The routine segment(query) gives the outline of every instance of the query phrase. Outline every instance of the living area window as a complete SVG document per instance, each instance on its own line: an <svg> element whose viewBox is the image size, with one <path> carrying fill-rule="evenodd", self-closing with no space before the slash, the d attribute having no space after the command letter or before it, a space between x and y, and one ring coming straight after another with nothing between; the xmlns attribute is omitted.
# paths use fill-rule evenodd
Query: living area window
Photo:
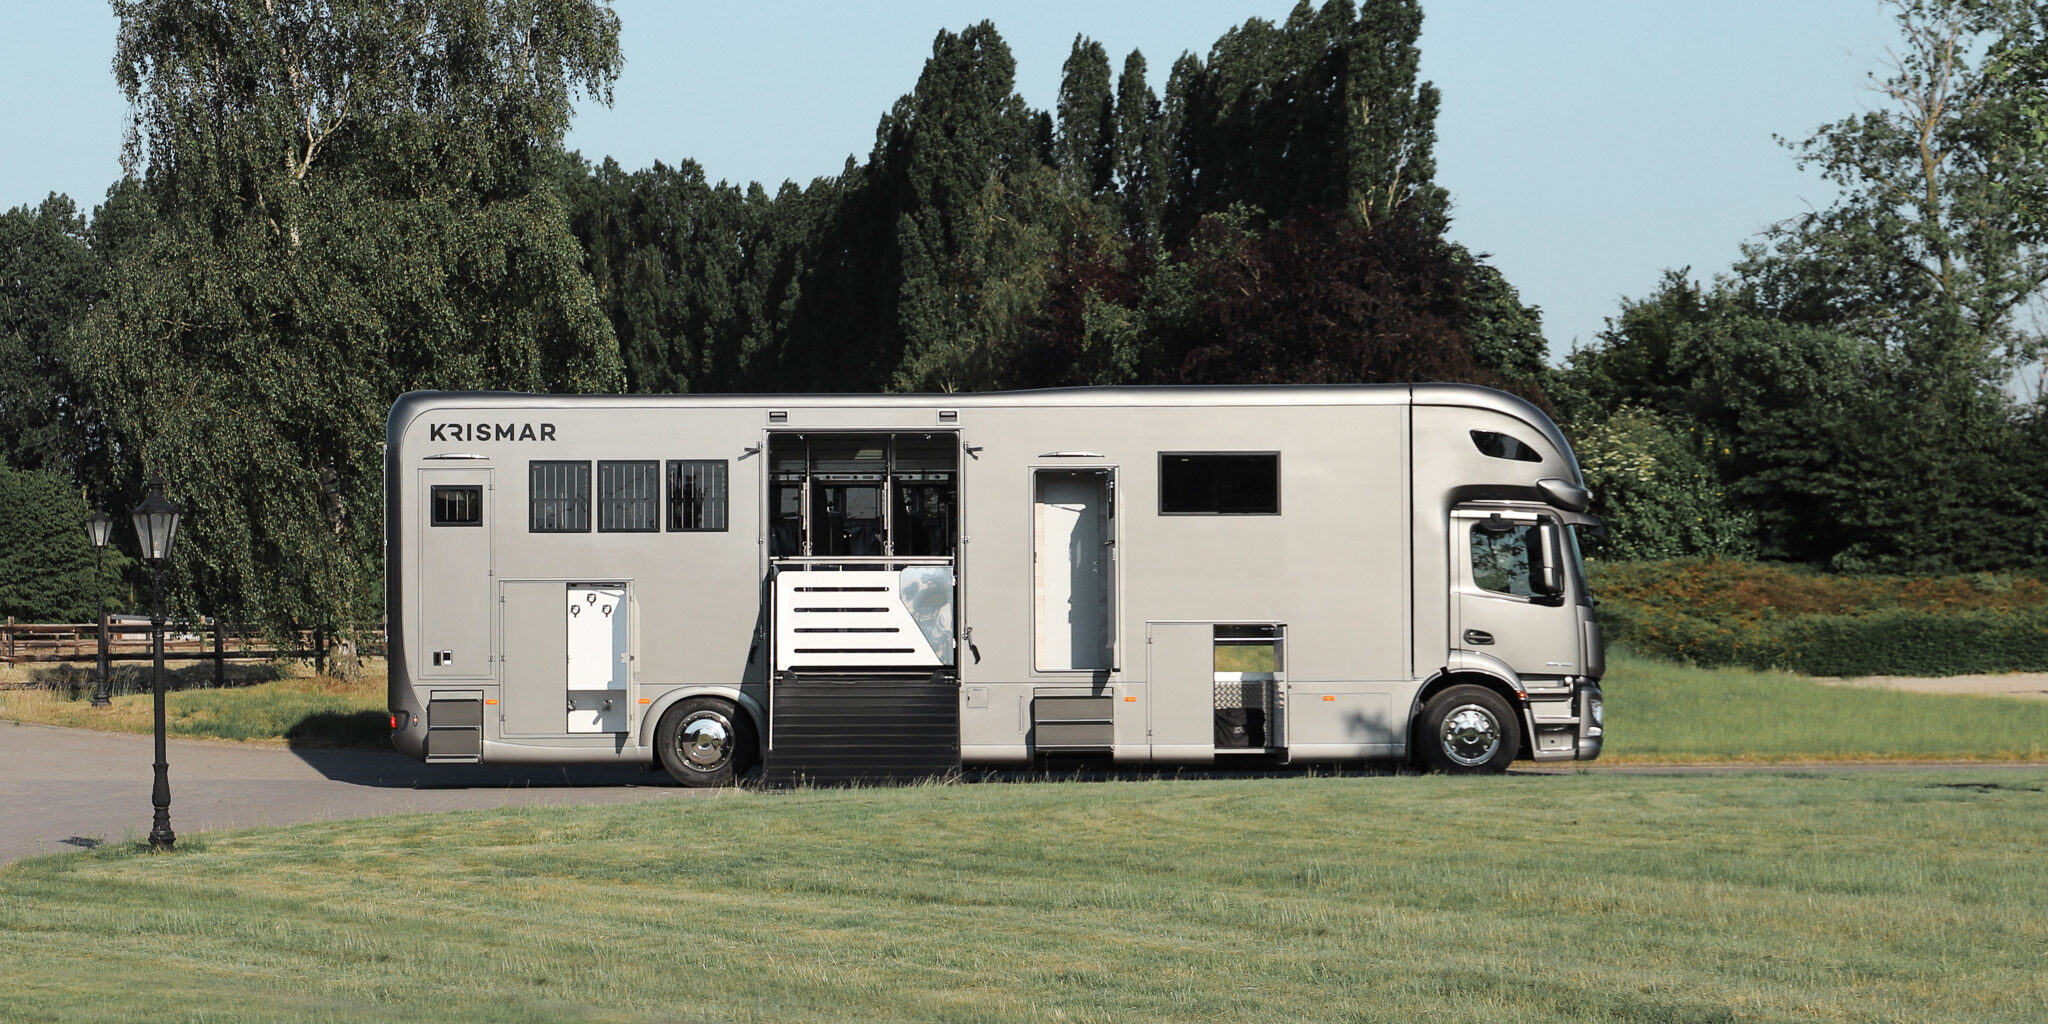
<svg viewBox="0 0 2048 1024"><path fill-rule="evenodd" d="M1160 457L1160 515L1276 515L1280 513L1280 458L1277 452L1161 452Z"/></svg>

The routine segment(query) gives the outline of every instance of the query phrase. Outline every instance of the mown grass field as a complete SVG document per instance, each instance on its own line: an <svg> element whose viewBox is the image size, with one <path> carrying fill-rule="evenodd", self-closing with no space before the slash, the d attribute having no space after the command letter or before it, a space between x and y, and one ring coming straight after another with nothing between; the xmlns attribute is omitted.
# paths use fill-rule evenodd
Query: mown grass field
<svg viewBox="0 0 2048 1024"><path fill-rule="evenodd" d="M1756 760L2048 760L2048 702L2002 697L1954 696L1823 685L1792 673L1734 668L1705 669L1613 651L1603 683L1609 727L1602 762Z"/></svg>
<svg viewBox="0 0 2048 1024"><path fill-rule="evenodd" d="M1615 651L1604 683L1610 727L1603 763L1639 761L1935 759L2048 760L2048 702L1944 696L1825 686L1789 673L1730 668L1702 669ZM272 670L265 680L225 689L191 688L167 695L167 725L173 735L388 750L384 667L373 661L362 678L352 682ZM89 707L90 679L74 671L82 685L0 688L0 719L143 733L152 731L150 694L117 692L112 710ZM192 682L211 677L209 666L187 669ZM263 666L236 666L249 673Z"/></svg>
<svg viewBox="0 0 2048 1024"><path fill-rule="evenodd" d="M736 795L606 808L463 813L190 837L167 857L108 847L0 867L0 1019L31 1021L1097 1021L1793 1021L2038 1022L2048 1015L2048 769L1985 767L1963 771L1719 776L1341 777L963 785Z"/></svg>

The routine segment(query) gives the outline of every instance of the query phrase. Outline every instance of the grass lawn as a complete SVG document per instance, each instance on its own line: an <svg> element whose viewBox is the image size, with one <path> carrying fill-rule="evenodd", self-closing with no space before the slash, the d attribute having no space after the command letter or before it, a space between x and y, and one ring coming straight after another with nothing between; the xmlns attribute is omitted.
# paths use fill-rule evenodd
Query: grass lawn
<svg viewBox="0 0 2048 1024"><path fill-rule="evenodd" d="M1701 669L1614 651L1604 681L1608 733L1601 761L1950 759L2048 760L2048 702L2006 697L1953 696L1822 685L1792 673L1734 668Z"/></svg>
<svg viewBox="0 0 2048 1024"><path fill-rule="evenodd" d="M994 784L732 795L614 807L460 813L191 837L167 857L110 847L0 867L0 1019L86 1021L1117 1021L1790 1021L2041 1022L2048 1010L2048 769L1988 767L1964 771L1750 776L1302 777L1220 781Z"/></svg>
<svg viewBox="0 0 2048 1024"><path fill-rule="evenodd" d="M1610 729L1602 761L1946 759L2048 760L2048 702L1992 697L1958 697L1824 686L1792 674L1735 668L1701 669L1615 651L1604 684ZM168 695L168 727L173 735L388 749L385 666L373 660L357 682L289 673L275 666L236 665L231 669L256 679L228 689L203 688L211 666L195 664L179 671L193 687ZM143 668L118 668L113 709L89 707L90 674L75 668L37 688L16 668L12 679L0 674L0 719L144 733L151 732L151 696L141 690Z"/></svg>
<svg viewBox="0 0 2048 1024"><path fill-rule="evenodd" d="M186 687L166 694L166 731L175 736L265 742L285 742L307 746L351 746L390 749L385 668L381 661L366 661L363 677L349 682L280 664L233 664L227 669L231 686L212 688L212 665L201 663L171 663L174 684ZM148 667L125 665L114 668L111 708L91 707L92 669L68 665L49 668L0 667L0 719L61 726L147 734L153 733L153 696L149 691Z"/></svg>

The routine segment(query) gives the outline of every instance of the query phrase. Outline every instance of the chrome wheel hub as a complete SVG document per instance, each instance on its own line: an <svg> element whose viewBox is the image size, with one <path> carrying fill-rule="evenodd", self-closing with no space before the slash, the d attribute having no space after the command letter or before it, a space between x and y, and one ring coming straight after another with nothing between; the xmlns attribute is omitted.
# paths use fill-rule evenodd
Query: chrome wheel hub
<svg viewBox="0 0 2048 1024"><path fill-rule="evenodd" d="M677 734L676 745L686 764L695 769L709 771L719 768L731 757L731 724L715 712L703 711L694 715L682 725Z"/></svg>
<svg viewBox="0 0 2048 1024"><path fill-rule="evenodd" d="M1470 767L1484 764L1499 750L1502 740L1501 726L1494 716L1479 705L1467 704L1454 709L1445 717L1440 739L1445 755L1458 764Z"/></svg>

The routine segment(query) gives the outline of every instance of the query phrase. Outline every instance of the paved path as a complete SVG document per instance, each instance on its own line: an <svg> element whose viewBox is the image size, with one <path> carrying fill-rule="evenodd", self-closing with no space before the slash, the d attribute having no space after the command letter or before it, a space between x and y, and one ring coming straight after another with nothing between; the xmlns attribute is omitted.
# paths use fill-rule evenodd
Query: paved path
<svg viewBox="0 0 2048 1024"><path fill-rule="evenodd" d="M700 796L710 792L673 786L665 774L628 766L543 767L424 764L390 751L308 750L172 739L167 749L172 828L181 838L198 832L458 809L600 804ZM152 737L0 722L0 862L115 842L145 839L151 826Z"/></svg>
<svg viewBox="0 0 2048 1024"><path fill-rule="evenodd" d="M199 832L447 810L615 803L646 800L697 798L721 792L673 786L665 774L629 767L427 765L388 751L308 750L174 739L168 745L172 826L182 838ZM145 838L151 825L152 738L145 736L0 722L0 865L21 858ZM1517 764L1517 774L1569 774L1581 770L1633 774L1797 772L1861 772L1943 768L1976 772L2047 768L2039 763L1913 762L1633 764L1598 761L1549 765ZM1153 777L1160 769L1110 770L1103 777ZM1361 774L1398 769L1363 766Z"/></svg>
<svg viewBox="0 0 2048 1024"><path fill-rule="evenodd" d="M1845 679L1836 677L1814 677L1813 681L1826 685L1890 689L1952 695L2002 696L2036 700L2048 700L2048 673L2017 673L2012 673L1935 677L1874 676Z"/></svg>

